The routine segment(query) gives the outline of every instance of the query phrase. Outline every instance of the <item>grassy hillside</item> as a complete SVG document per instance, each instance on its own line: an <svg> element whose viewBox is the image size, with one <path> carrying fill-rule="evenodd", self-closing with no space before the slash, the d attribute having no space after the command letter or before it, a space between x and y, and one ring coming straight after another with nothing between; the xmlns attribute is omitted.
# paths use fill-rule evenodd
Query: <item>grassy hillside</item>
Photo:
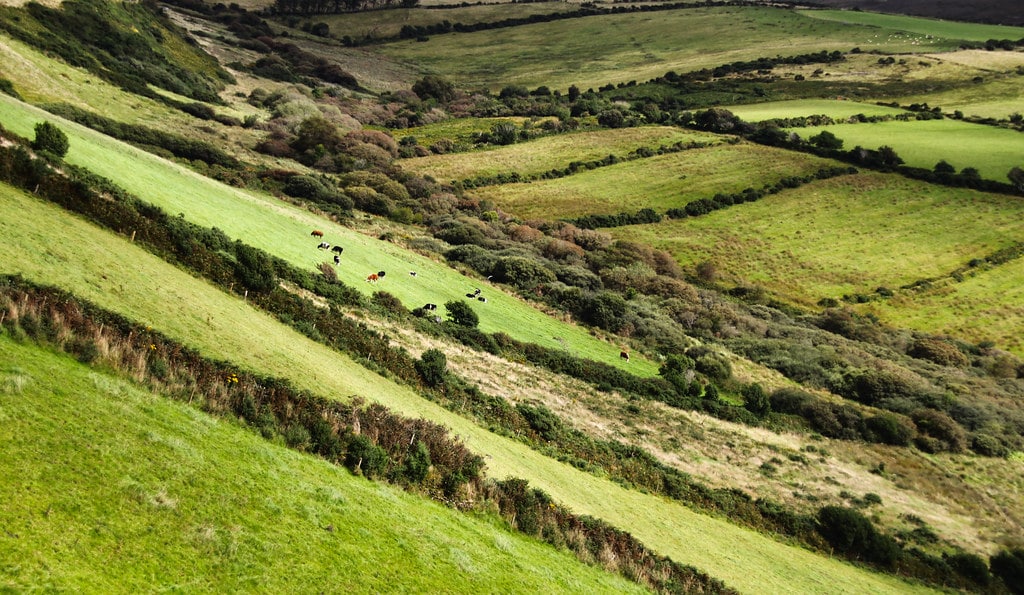
<svg viewBox="0 0 1024 595"><path fill-rule="evenodd" d="M1017 40L1024 36L1024 27L1017 27L968 23L945 20L857 11L809 10L800 13L812 18L873 27L885 30L900 31L910 34L983 42L990 39L1006 39Z"/></svg>
<svg viewBox="0 0 1024 595"><path fill-rule="evenodd" d="M783 8L693 8L660 12L593 17L482 32L431 37L428 42L403 41L383 46L380 51L390 57L420 64L425 72L440 73L470 88L482 86L496 90L508 84L565 89L574 83L582 89L613 83L650 80L672 70L683 72L744 60L821 51L845 50L876 43L872 48L884 52L921 50L940 51L955 49L958 42L933 38L922 45L920 35L898 35L896 30L864 25L852 25L812 18ZM685 43L679 43L680 32L685 32Z"/></svg>
<svg viewBox="0 0 1024 595"><path fill-rule="evenodd" d="M674 254L683 263L690 266L708 260L717 263L723 277L733 283L753 283L807 307L824 297L839 298L847 294L873 294L879 286L895 289L918 280L948 275L974 258L981 258L1011 244L1022 232L1022 208L1020 201L997 195L932 186L882 174L864 173L815 183L701 217L610 230L614 236L649 242ZM1014 312L1013 300L980 282L943 297L949 290L937 291L929 302L946 306L913 326L937 332L953 332L955 328L972 328L975 332L963 338L974 341L989 339L1000 345L1020 345L1015 333L1022 321ZM994 326L964 323L997 303L1002 304L998 311L1002 321ZM998 268L998 278L1010 285L1021 282L1016 266ZM880 310L882 320L898 324L902 318L889 319L901 308L890 306ZM911 305L919 296L906 292L897 304Z"/></svg>
<svg viewBox="0 0 1024 595"><path fill-rule="evenodd" d="M837 120L847 118L861 114L868 116L894 116L905 111L900 109L868 103L831 99L806 99L731 106L725 107L746 122L757 122L765 120L780 118L791 118L804 116L825 115Z"/></svg>
<svg viewBox="0 0 1024 595"><path fill-rule="evenodd" d="M724 144L632 161L588 171L564 178L523 184L514 184L476 189L474 194L492 200L503 209L523 218L550 218L576 217L591 214L609 214L649 207L661 212L670 208L682 207L692 200L710 197L719 192L736 193L749 187L758 188L790 175L806 175L833 164L827 160L808 155L783 151L747 143L730 145ZM521 152L525 149L500 149L496 154Z"/></svg>
<svg viewBox="0 0 1024 595"><path fill-rule="evenodd" d="M531 590L552 589L559 592L640 592L639 586L576 561L570 554L508 532L489 519L476 519L386 485L367 481L319 459L270 444L252 432L155 395L124 380L0 333L0 468L5 479L0 486L0 521L6 536L0 544L0 588L14 592L39 590L127 592L161 589L206 592L249 591L319 591L380 592L400 584L407 591Z"/></svg>
<svg viewBox="0 0 1024 595"><path fill-rule="evenodd" d="M11 263L6 272L20 272L30 279L62 286L106 308L113 309L200 350L204 355L291 380L296 387L339 398L360 394L408 416L423 417L447 426L474 451L487 457L488 475L499 478L511 476L525 478L580 514L590 514L627 529L649 547L680 562L699 568L741 590L784 589L789 592L818 592L839 583L880 592L905 592L912 587L894 578L878 575L780 543L692 511L660 497L640 494L550 459L518 443L491 433L352 363L349 359L315 343L202 282L198 282L128 243L21 193L4 187L0 212L19 215L0 218L0 231L7 240L0 245L0 262ZM62 242L52 243L50 229L60 229ZM46 229L32 224L36 221L48 221Z"/></svg>
<svg viewBox="0 0 1024 595"><path fill-rule="evenodd" d="M366 294L381 290L394 294L411 309L429 302L441 305L450 300L461 300L476 287L482 287L488 303L473 302L472 307L480 317L480 329L490 332L502 331L516 338L555 348L569 347L576 355L624 367L637 374L653 375L658 366L639 357L625 363L619 359L620 346L594 338L585 330L543 314L516 297L501 292L483 280L464 277L447 266L360 232L359 223L346 227L329 222L308 211L273 198L233 188L79 126L60 120L60 125L72 139L67 161L83 166L118 183L127 190L171 213L185 213L188 219L203 226L217 227L232 237L261 248L300 267L314 269L331 257L316 248L318 240L310 237L310 230L323 229L327 242L346 248L337 271L339 279ZM59 120L50 115L5 96L0 96L0 120L7 129L31 137L34 124L44 119ZM367 275L383 270L391 274L376 284L366 282ZM127 159L134 164L130 170L123 167ZM417 271L417 277L410 277L409 271Z"/></svg>

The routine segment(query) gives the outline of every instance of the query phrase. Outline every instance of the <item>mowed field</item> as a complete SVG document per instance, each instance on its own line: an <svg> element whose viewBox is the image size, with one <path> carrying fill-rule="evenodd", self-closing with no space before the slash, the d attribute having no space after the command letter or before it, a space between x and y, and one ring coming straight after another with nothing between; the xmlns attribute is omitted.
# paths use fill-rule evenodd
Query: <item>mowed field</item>
<svg viewBox="0 0 1024 595"><path fill-rule="evenodd" d="M560 169L575 161L582 162L599 160L610 155L623 158L640 148L656 149L678 143L694 143L717 144L722 142L722 136L665 126L652 126L612 130L608 129L550 136L502 147L488 147L474 152L446 155L437 155L403 160L401 164L404 169L421 174L427 174L442 182L514 172L524 175L538 175L556 168Z"/></svg>
<svg viewBox="0 0 1024 595"><path fill-rule="evenodd" d="M982 42L992 39L1003 39L1016 40L1024 38L1024 27L992 25L878 13L863 11L829 10L806 10L799 13L812 18L865 26L886 30L900 31L909 34Z"/></svg>
<svg viewBox="0 0 1024 595"><path fill-rule="evenodd" d="M891 175L864 173L814 183L700 217L609 230L615 237L646 242L670 252L686 267L705 261L716 263L725 283L747 283L761 286L784 299L810 308L821 298L839 298L847 294L873 294L879 286L895 290L918 280L946 276L973 259L984 257L1019 240L1024 230L1024 202L1010 197L929 185ZM1024 318L1019 310L1019 292L1006 289L1024 285L1021 267L1011 263L956 287L919 296L899 291L900 298L863 306L878 310L883 321L938 333L964 332L965 340L991 339L1000 347L1010 347L1023 354L1019 337Z"/></svg>
<svg viewBox="0 0 1024 595"><path fill-rule="evenodd" d="M400 583L407 592L532 591L643 592L635 583L578 562L571 554L505 530L489 520L466 515L393 487L353 476L343 468L271 443L230 421L217 419L111 375L0 332L0 499L0 525L6 529L0 544L0 589L6 592L141 592L164 591L215 592L383 592Z"/></svg>
<svg viewBox="0 0 1024 595"><path fill-rule="evenodd" d="M49 114L0 94L0 123L14 132L32 138L34 124L45 119L55 121L71 138L67 160L108 178L130 192L172 214L184 214L188 220L205 227L217 227L230 236L275 255L299 267L316 270L331 254L317 249L318 239L310 237L310 230L323 229L325 241L345 248L340 265L335 268L339 279L368 295L380 290L392 293L411 309L429 302L441 305L450 300L465 300L464 294L480 286L488 303L469 302L480 318L480 328L488 332L502 331L516 338L558 349L568 348L574 355L605 362L641 375L656 375L657 364L639 357L623 362L618 345L595 338L585 329L545 315L517 297L505 293L481 279L466 277L448 266L361 232L357 229L334 224L310 212L274 198L226 186L170 162ZM389 273L381 282L367 283L367 275L383 270Z"/></svg>
<svg viewBox="0 0 1024 595"><path fill-rule="evenodd" d="M249 307L246 303L184 273L120 237L112 235L35 198L5 186L0 186L0 257L7 273L20 273L30 280L57 285L146 325L200 351L203 355L291 381L295 387L335 399L359 395L412 417L422 417L446 426L473 451L485 456L490 477L522 477L580 514L595 516L625 529L657 552L702 569L745 592L835 593L901 593L922 590L890 576L878 575L796 547L788 547L763 536L693 512L662 497L639 493L548 458L520 443L498 436L390 381L372 373L343 356ZM51 229L61 229L61 242L53 242Z"/></svg>
<svg viewBox="0 0 1024 595"><path fill-rule="evenodd" d="M823 167L834 166L835 162L808 155L742 142L734 145L725 144L636 160L599 168L558 179L473 189L474 196L492 200L503 209L520 217L556 219L594 214L612 214L650 207L662 213L669 208L682 207L694 199L711 198L714 194L739 192L749 187L757 189L789 176L810 174Z"/></svg>
<svg viewBox="0 0 1024 595"><path fill-rule="evenodd" d="M922 91L895 98L903 105L914 103L927 103L931 106L938 106L948 113L959 110L967 116L973 116L1004 119L1015 113L1024 113L1024 52L964 50L948 53L927 56L948 63L956 64L980 77L981 81L971 81L940 91Z"/></svg>
<svg viewBox="0 0 1024 595"><path fill-rule="evenodd" d="M826 129L844 141L843 149L849 150L857 146L873 149L888 145L910 166L931 169L941 160L945 160L959 170L968 167L976 168L984 178L1008 183L1007 174L1012 167L1024 166L1024 134L1013 130L950 119L917 121L895 121L855 124L842 124L820 127L795 128L790 130L806 140Z"/></svg>
<svg viewBox="0 0 1024 595"><path fill-rule="evenodd" d="M835 120L844 119L861 114L868 116L885 116L906 113L906 110L868 103L833 99L803 99L730 106L723 106L746 122L758 122L766 120L781 118L790 118L823 115L830 117Z"/></svg>
<svg viewBox="0 0 1024 595"><path fill-rule="evenodd" d="M934 38L922 47L917 36L895 35L896 30L816 19L788 9L760 7L723 7L672 10L649 13L606 15L473 33L436 36L426 42L402 41L380 46L378 51L389 57L420 64L424 72L441 74L466 87L499 89L512 83L532 88L542 85L563 90L574 84L583 89L633 80L643 82L671 71L683 72L761 57L789 56L825 50L846 52L857 46L865 46L881 35L885 38L871 48L884 52L950 51L957 48L958 42Z"/></svg>

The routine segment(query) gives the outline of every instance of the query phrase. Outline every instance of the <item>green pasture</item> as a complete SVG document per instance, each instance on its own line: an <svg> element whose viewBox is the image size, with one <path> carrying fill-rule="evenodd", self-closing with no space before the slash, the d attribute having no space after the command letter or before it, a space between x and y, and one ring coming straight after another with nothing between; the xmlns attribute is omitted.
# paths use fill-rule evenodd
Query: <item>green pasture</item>
<svg viewBox="0 0 1024 595"><path fill-rule="evenodd" d="M1014 113L1024 113L1024 76L1018 73L1018 68L1024 73L1024 52L990 52L979 50L966 50L935 56L947 64L952 64L965 71L970 70L972 80L975 75L981 77L980 81L966 80L961 84L946 87L939 91L923 89L910 93L901 94L891 99L905 105L916 103L927 103L931 106L941 107L944 112L949 113L959 110L965 115L999 119L1006 119Z"/></svg>
<svg viewBox="0 0 1024 595"><path fill-rule="evenodd" d="M751 187L756 189L788 176L808 174L835 163L814 156L746 143L732 145L725 144L626 162L595 169L558 179L480 188L473 191L475 196L492 200L504 210L526 219L537 218L555 219L593 214L613 214L625 211L633 212L648 207L663 213L668 208L682 207L692 200L711 197L717 193L735 193Z"/></svg>
<svg viewBox="0 0 1024 595"><path fill-rule="evenodd" d="M641 375L656 375L658 364L638 357L624 363L618 345L595 338L585 329L547 316L520 299L481 279L466 277L446 265L360 232L357 222L346 228L284 201L224 185L175 164L85 128L60 119L5 96L0 96L0 123L11 131L32 138L35 123L47 118L57 123L71 138L67 162L84 166L171 214L183 214L191 221L204 227L218 227L229 236L265 250L297 266L318 270L321 263L331 261L331 254L317 249L318 239L309 236L312 229L324 230L324 242L344 247L341 264L335 268L339 279L367 295L384 290L396 296L410 309L429 303L441 304L453 300L461 300L476 287L482 288L488 303L470 302L480 319L480 328L488 332L502 331L518 339L560 349L567 348L577 356L602 361ZM373 284L366 281L368 275L384 270L389 275Z"/></svg>
<svg viewBox="0 0 1024 595"><path fill-rule="evenodd" d="M835 120L844 119L861 114L868 116L876 116L895 115L906 112L900 109L868 103L844 100L826 99L802 99L794 100L730 106L723 106L746 122L758 122L771 119L803 117L817 115L827 115Z"/></svg>
<svg viewBox="0 0 1024 595"><path fill-rule="evenodd" d="M439 155L403 160L401 164L404 169L421 174L427 174L443 182L514 172L524 175L538 175L556 168L561 170L573 161L583 162L597 160L612 155L623 158L640 148L654 149L679 143L699 142L713 144L721 142L721 136L664 126L610 129L549 136L502 147L489 147L483 150L467 153Z"/></svg>
<svg viewBox="0 0 1024 595"><path fill-rule="evenodd" d="M847 294L873 294L878 287L895 289L922 279L946 276L973 259L984 257L1019 240L1024 230L1024 201L975 191L930 185L890 175L863 173L817 182L699 217L609 230L616 237L648 243L671 253L687 268L707 260L716 264L724 283L758 285L785 300L812 308L821 298L840 298ZM1014 292L995 291L994 282L1024 285L1019 268L1006 266L992 272L988 286L977 282L973 291L962 291L944 300L938 294L929 301L931 318L918 317L913 326L932 332L952 331L957 323L983 328L981 321L956 321L956 312L993 310L992 302L1011 312L1021 304ZM998 345L1019 344L1020 315L1016 313L990 328ZM901 315L902 299L885 306L881 318L898 326L911 322L914 314Z"/></svg>
<svg viewBox="0 0 1024 595"><path fill-rule="evenodd" d="M1021 333L1024 320L1024 259L1017 259L994 268L984 268L967 273L962 281L947 279L926 290L915 292L902 292L891 300L873 302L857 306L860 310L873 313L882 319L902 327L949 334L976 343L988 340L994 342L997 348L1009 351L1021 356L1024 352L1024 338Z"/></svg>
<svg viewBox="0 0 1024 595"><path fill-rule="evenodd" d="M401 41L374 48L389 57L420 65L423 71L444 75L464 87L497 89L513 83L533 88L542 85L564 90L574 83L582 89L634 80L641 82L664 75L668 71L684 72L762 57L789 56L825 50L846 52L857 46L867 47L879 33L885 38L871 48L887 53L956 50L957 42L933 39L922 45L916 36L897 35L895 30L816 19L791 10L765 7L717 7L597 16L473 33L434 36L427 42Z"/></svg>
<svg viewBox="0 0 1024 595"><path fill-rule="evenodd" d="M823 127L794 128L790 130L807 139L826 129L844 141L843 148L848 150L857 146L872 149L890 145L909 166L931 169L941 160L945 160L959 170L968 167L976 168L983 178L1007 182L1007 174L1012 167L1024 165L1024 134L1011 130L950 119L917 121L893 121L857 124L840 124Z"/></svg>
<svg viewBox="0 0 1024 595"><path fill-rule="evenodd" d="M698 514L662 497L633 491L543 455L518 442L496 435L375 373L248 306L242 299L228 294L152 256L124 238L106 232L58 208L19 191L0 185L0 262L4 273L20 273L30 280L61 286L103 307L114 310L194 348L209 357L272 376L286 378L296 386L330 398L347 399L357 394L411 417L428 419L447 427L473 451L484 456L491 478L522 477L577 513L598 517L630 532L649 547L680 562L696 566L741 591L803 593L901 593L923 591L894 577L873 573L797 547L791 547L714 518Z"/></svg>
<svg viewBox="0 0 1024 595"><path fill-rule="evenodd" d="M9 592L385 592L399 587L407 592L531 591L582 592L642 592L638 585L577 561L574 555L502 529L499 523L460 513L397 488L359 478L320 459L275 445L231 422L217 419L38 346L18 342L0 331L0 519L6 533L0 545L0 589Z"/></svg>
<svg viewBox="0 0 1024 595"><path fill-rule="evenodd" d="M355 39L372 38L376 39L397 37L404 26L429 26L439 24L445 21L470 25L481 23L496 22L513 18L527 18L531 16L578 11L578 6L561 2L542 2L517 4L503 3L479 4L441 9L421 7L363 11L333 15L317 15L309 21L327 23L334 37L350 36Z"/></svg>
<svg viewBox="0 0 1024 595"><path fill-rule="evenodd" d="M1018 27L950 21L920 17L885 14L863 11L831 10L800 10L800 14L812 18L877 29L938 38L982 42L992 39L1005 39L1016 40L1024 38L1024 27Z"/></svg>

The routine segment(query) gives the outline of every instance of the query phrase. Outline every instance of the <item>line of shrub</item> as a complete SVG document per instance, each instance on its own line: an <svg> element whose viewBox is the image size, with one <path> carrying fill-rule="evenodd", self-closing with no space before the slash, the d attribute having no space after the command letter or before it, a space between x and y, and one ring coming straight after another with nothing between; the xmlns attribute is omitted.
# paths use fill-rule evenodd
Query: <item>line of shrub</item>
<svg viewBox="0 0 1024 595"><path fill-rule="evenodd" d="M403 349L392 347L384 336L347 317L333 307L325 309L278 286L275 273L339 304L366 305L353 289L324 281L310 283L309 275L296 270L257 249L229 240L216 230L203 230L179 218L168 217L159 210L119 191L112 184L75 168L67 168L69 177L57 173L39 159L34 159L20 146L0 149L0 176L53 201L120 232L136 231L136 240L169 261L177 261L229 289L237 283L247 292L249 301L317 341L353 355L366 366L419 388L422 394L459 413L470 414L497 433L509 435L590 472L601 471L617 481L663 494L702 509L720 512L737 522L756 529L779 532L821 549L821 544L810 520L769 501L755 501L739 490L713 490L692 481L683 473L662 464L640 448L592 438L581 432L567 429L552 413L536 408L513 407L504 399L486 394L452 375L446 376L443 386L429 391L422 366ZM747 409L725 405L715 399L696 399L682 396L663 378L639 378L618 369L498 335L488 336L476 330L447 322L438 327L470 344L498 346L500 342L518 349L521 357L558 372L585 377L602 385L628 387L627 391L666 401L677 406L696 405L727 419L734 414L751 423ZM245 409L258 419L259 406ZM917 576L927 580L938 580L935 574ZM210 242L219 248L211 251L204 242ZM91 183L103 189L103 195L92 188ZM909 553L920 558L926 554Z"/></svg>
<svg viewBox="0 0 1024 595"><path fill-rule="evenodd" d="M58 289L38 286L18 277L4 276L0 278L0 304L5 312L1 329L15 338L28 339L63 350L84 363L98 362L125 372L161 394L194 405L211 414L243 420L267 439L279 439L291 448L312 453L370 479L383 480L438 500L456 509L498 513L513 529L573 552L584 563L601 566L659 592L735 593L718 579L654 553L629 534L591 517L576 515L521 479L484 480L484 461L451 436L443 426L421 419L407 419L378 404L367 405L357 396L344 403L292 388L286 380L241 371L228 363L212 361L154 331Z"/></svg>

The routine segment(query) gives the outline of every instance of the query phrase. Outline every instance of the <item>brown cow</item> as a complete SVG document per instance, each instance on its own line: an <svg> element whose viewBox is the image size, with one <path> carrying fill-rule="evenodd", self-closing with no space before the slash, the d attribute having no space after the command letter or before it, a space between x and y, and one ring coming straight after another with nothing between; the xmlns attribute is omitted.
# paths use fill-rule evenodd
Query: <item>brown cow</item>
<svg viewBox="0 0 1024 595"><path fill-rule="evenodd" d="M366 280L373 283L377 282L379 278L378 274L374 273L368 276Z"/></svg>
<svg viewBox="0 0 1024 595"><path fill-rule="evenodd" d="M314 230L311 232L311 236L321 238L325 235L324 234L321 230Z"/></svg>

